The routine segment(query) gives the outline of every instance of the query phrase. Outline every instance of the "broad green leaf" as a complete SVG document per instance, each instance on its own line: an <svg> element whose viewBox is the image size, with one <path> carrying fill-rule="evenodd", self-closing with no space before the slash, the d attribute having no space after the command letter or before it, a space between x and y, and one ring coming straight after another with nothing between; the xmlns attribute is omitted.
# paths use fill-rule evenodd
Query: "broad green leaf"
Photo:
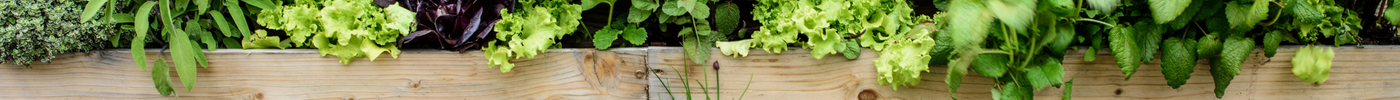
<svg viewBox="0 0 1400 100"><path fill-rule="evenodd" d="M1319 24L1324 22L1326 15L1324 15L1324 12L1320 11L1307 1L1303 0L1288 0L1284 2L1290 3L1286 9L1291 12L1292 16L1299 22L1306 24Z"/></svg>
<svg viewBox="0 0 1400 100"><path fill-rule="evenodd" d="M105 19L111 19L103 22L110 24L127 23L135 22L134 21L135 17L130 14L124 13L113 13L115 14L111 14L107 15L100 19L98 20Z"/></svg>
<svg viewBox="0 0 1400 100"><path fill-rule="evenodd" d="M697 35L691 34L693 35L686 35L682 36L683 40L682 46L684 47L685 56L691 60L695 63L704 63L709 59L710 55L711 48L715 47L713 38L703 35ZM689 30L682 30L683 32Z"/></svg>
<svg viewBox="0 0 1400 100"><path fill-rule="evenodd" d="M1200 0L1193 0L1182 12L1171 21L1163 24L1171 27L1171 30L1177 30L1181 29L1186 28L1185 26L1189 23L1193 22L1193 17L1202 11L1200 10L1206 1ZM1216 9L1211 9L1214 10Z"/></svg>
<svg viewBox="0 0 1400 100"><path fill-rule="evenodd" d="M188 92L194 88L196 81L197 72L195 68L197 68L197 60L195 52L201 52L199 51L192 51L194 50L192 42L189 37L185 32L177 30L171 27L166 27L164 32L172 33L172 37L167 40L170 40L172 50L171 55L175 63L176 71L180 77L180 79L184 85Z"/></svg>
<svg viewBox="0 0 1400 100"><path fill-rule="evenodd" d="M1030 81L1032 87L1036 90L1040 90L1045 87L1054 85L1058 85L1062 84L1062 80L1064 73L1061 61L1057 59L1051 57L1045 56L1040 56L1039 60L1041 60L1040 65L1032 67L1029 71L1026 72L1026 76Z"/></svg>
<svg viewBox="0 0 1400 100"><path fill-rule="evenodd" d="M1073 41L1076 35L1075 31L1072 25L1061 25L1053 30L1059 33L1055 35L1056 38L1046 46L1049 46L1049 52L1054 56L1063 57Z"/></svg>
<svg viewBox="0 0 1400 100"><path fill-rule="evenodd" d="M1157 24L1164 24L1173 20L1177 18L1192 2L1192 0L1147 0L1149 1L1152 14L1152 17Z"/></svg>
<svg viewBox="0 0 1400 100"><path fill-rule="evenodd" d="M247 24L247 21L243 10L236 0L227 0L224 4L227 8L229 12L233 22L235 26L229 28L233 28L236 29L244 36L248 36L253 32L250 32L250 28Z"/></svg>
<svg viewBox="0 0 1400 100"><path fill-rule="evenodd" d="M1162 73L1168 82L1166 83L1174 89L1178 88L1185 83L1191 76L1190 74L1193 72L1196 64L1196 58L1195 50L1188 48L1196 45L1187 45L1189 41L1193 41L1188 39L1184 40L1176 37L1172 37L1164 41L1163 45L1162 62L1161 66L1162 68Z"/></svg>
<svg viewBox="0 0 1400 100"><path fill-rule="evenodd" d="M1191 21L1200 21L1213 18L1217 18L1213 16L1215 16L1223 11L1224 10L1220 10L1225 7L1225 1L1223 0L1193 0L1194 3L1194 1L1198 1L1202 2L1200 6L1197 11L1193 16ZM1197 6L1193 4L1192 6Z"/></svg>
<svg viewBox="0 0 1400 100"><path fill-rule="evenodd" d="M609 7L611 10L611 6L615 4L616 0L580 0L582 4L580 4L583 9L584 10L588 10L593 8L597 5L603 3L610 5Z"/></svg>
<svg viewBox="0 0 1400 100"><path fill-rule="evenodd" d="M83 21L87 21L92 20L92 18L96 16L97 12L102 9L103 5L109 1L107 0L89 0L83 10L80 16L80 20Z"/></svg>
<svg viewBox="0 0 1400 100"><path fill-rule="evenodd" d="M198 12L197 13L197 14L201 14L205 13L205 11L211 6L209 5L211 1L209 0L195 0L194 2L197 8L196 8Z"/></svg>
<svg viewBox="0 0 1400 100"><path fill-rule="evenodd" d="M1032 90L1027 89L1022 86L1015 83L1007 83L1001 86L1003 86L999 92L996 88L992 88L993 100L1026 100L1031 99L1030 95L1033 95L1029 93L1034 91Z"/></svg>
<svg viewBox="0 0 1400 100"><path fill-rule="evenodd" d="M1388 20L1391 23L1400 23L1400 6L1391 6L1387 8L1386 7L1386 11L1384 14L1384 18Z"/></svg>
<svg viewBox="0 0 1400 100"><path fill-rule="evenodd" d="M1138 51L1141 62L1145 64L1151 62L1158 50L1160 50L1160 45L1163 39L1162 34L1168 30L1163 26L1144 21L1137 24L1134 29L1137 30L1136 37L1137 42L1136 46L1139 46Z"/></svg>
<svg viewBox="0 0 1400 100"><path fill-rule="evenodd" d="M846 49L841 51L842 55L849 59L854 59L858 58L861 54L862 49L861 48L859 44L856 40L848 40L844 42L846 47Z"/></svg>
<svg viewBox="0 0 1400 100"><path fill-rule="evenodd" d="M689 11L689 12L692 16L693 17L697 19L704 19L709 18L712 10L709 7L706 3L696 3L694 9Z"/></svg>
<svg viewBox="0 0 1400 100"><path fill-rule="evenodd" d="M732 34L736 31L739 26L740 21L741 13L739 9L736 4L730 3L725 3L718 6L715 10L714 16L715 20L715 28L719 30L717 31L722 34Z"/></svg>
<svg viewBox="0 0 1400 100"><path fill-rule="evenodd" d="M980 54L974 59L972 59L975 63L972 64L971 69L976 72L976 73L985 77L998 78L1003 76L1008 70L1007 64L1011 64L1009 60L1010 60L1009 55L1003 54Z"/></svg>
<svg viewBox="0 0 1400 100"><path fill-rule="evenodd" d="M154 63L151 73L152 80L158 92L163 96L170 96L176 94L171 84L168 67L163 59L157 59Z"/></svg>
<svg viewBox="0 0 1400 100"><path fill-rule="evenodd" d="M642 9L634 8L630 8L629 13L627 17L627 22L632 23L637 23L642 22L649 18L652 14L652 11L647 11Z"/></svg>
<svg viewBox="0 0 1400 100"><path fill-rule="evenodd" d="M678 7L687 12L694 11L697 5L702 4L704 3L698 3L697 0L673 0L677 2Z"/></svg>
<svg viewBox="0 0 1400 100"><path fill-rule="evenodd" d="M237 38L222 37L218 37L218 40L227 48L242 48L240 43L237 39Z"/></svg>
<svg viewBox="0 0 1400 100"><path fill-rule="evenodd" d="M950 8L947 13L948 13L949 23L958 23L962 25L950 25L945 28L948 33L952 35L952 46L964 46L984 43L988 33L994 19L990 16L990 12L986 10L985 6L981 4L980 0L955 0L951 1Z"/></svg>
<svg viewBox="0 0 1400 100"><path fill-rule="evenodd" d="M644 28L638 27L635 25L630 25L624 30L622 30L622 37L634 45L641 45L646 42L646 41L648 37L648 33Z"/></svg>
<svg viewBox="0 0 1400 100"><path fill-rule="evenodd" d="M1223 33L1214 32L1213 33L1206 35L1200 39L1196 48L1197 56L1198 59L1202 59L1210 57L1220 53L1220 52L1223 47L1222 42L1219 37Z"/></svg>
<svg viewBox="0 0 1400 100"><path fill-rule="evenodd" d="M1089 62L1095 61L1098 53L1098 47L1089 47L1086 51L1084 55L1085 55L1083 59L1086 61L1091 61Z"/></svg>
<svg viewBox="0 0 1400 100"><path fill-rule="evenodd" d="M144 70L147 70L146 65L146 56L144 48L145 48L145 42L148 29L150 23L149 18L151 9L157 2L146 2L139 7L137 11L135 18L135 25L136 35L132 38L131 49L131 53L135 62L139 66Z"/></svg>
<svg viewBox="0 0 1400 100"><path fill-rule="evenodd" d="M1263 39L1263 45L1266 58L1267 57L1272 57L1276 54L1278 46L1283 40L1282 35L1284 34L1279 31L1271 31L1273 32L1266 33Z"/></svg>
<svg viewBox="0 0 1400 100"><path fill-rule="evenodd" d="M675 1L677 0L668 0L668 1L662 4L661 7L661 8L664 13L668 15L675 16L684 15L689 10L683 9L679 6L682 6Z"/></svg>
<svg viewBox="0 0 1400 100"><path fill-rule="evenodd" d="M672 22L674 20L675 20L673 15L670 15L666 13L663 11L657 11L653 12L657 18L658 22L664 24ZM660 30L664 32L667 31L666 25L657 25L663 30Z"/></svg>
<svg viewBox="0 0 1400 100"><path fill-rule="evenodd" d="M1114 60L1116 61L1122 72L1126 76L1124 80L1128 79L1137 71L1136 69L1141 65L1140 50L1136 38L1134 29L1130 27L1120 27L1110 32L1109 36L1110 46L1111 51L1114 56Z"/></svg>
<svg viewBox="0 0 1400 100"><path fill-rule="evenodd" d="M200 26L197 21L187 21L186 23L185 30L187 33L192 34L198 36L200 41L204 43L205 43L207 48L212 51L218 48L218 42L214 39L213 34L207 32L202 28Z"/></svg>
<svg viewBox="0 0 1400 100"><path fill-rule="evenodd" d="M610 28L603 28L603 29L596 32L593 36L593 40L595 48L600 49L605 49L609 48L612 44L613 41L615 41L620 33L623 33L623 31Z"/></svg>
<svg viewBox="0 0 1400 100"><path fill-rule="evenodd" d="M1210 70L1215 83L1215 93L1218 99L1224 95L1224 91L1229 85L1234 76L1238 75L1240 71L1240 67L1247 58L1254 47L1254 40L1241 35L1233 35L1226 39L1224 43L1225 45L1219 58L1212 59L1212 69Z"/></svg>
<svg viewBox="0 0 1400 100"><path fill-rule="evenodd" d="M279 3L274 3L273 1L265 0L238 0L244 2L248 5L254 6L263 9L276 9L281 6L277 4ZM329 2L328 0L327 2Z"/></svg>
<svg viewBox="0 0 1400 100"><path fill-rule="evenodd" d="M1314 46L1309 45L1299 49L1295 52L1295 56L1292 60L1293 67L1292 70L1293 74L1298 78L1304 81L1311 83L1319 84L1326 81L1328 79L1330 72L1331 62L1335 54L1335 50L1328 50L1325 48L1321 48Z"/></svg>
<svg viewBox="0 0 1400 100"><path fill-rule="evenodd" d="M1267 0L1255 0L1254 3L1246 3L1239 1L1235 1L1227 4L1226 9L1226 14L1232 30L1247 30L1252 29L1259 22L1265 19L1269 16L1267 13L1269 11L1268 6L1269 5Z"/></svg>
<svg viewBox="0 0 1400 100"><path fill-rule="evenodd" d="M631 0L631 4L633 8L648 11L655 11L658 7L662 6L654 0Z"/></svg>
<svg viewBox="0 0 1400 100"><path fill-rule="evenodd" d="M1063 90L1062 100L1073 100L1071 99L1072 95L1072 89L1073 85L1072 85L1074 80L1072 78L1070 81L1066 81L1063 85L1064 86Z"/></svg>

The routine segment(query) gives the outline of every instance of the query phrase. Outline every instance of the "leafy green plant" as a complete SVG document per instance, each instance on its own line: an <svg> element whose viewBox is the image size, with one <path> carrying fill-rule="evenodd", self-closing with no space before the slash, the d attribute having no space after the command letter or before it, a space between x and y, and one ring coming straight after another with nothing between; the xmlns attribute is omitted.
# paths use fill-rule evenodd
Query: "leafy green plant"
<svg viewBox="0 0 1400 100"><path fill-rule="evenodd" d="M261 30L256 33L258 38L249 38L244 40L244 44L251 44L259 46L244 46L244 48L271 47L285 48L291 46L297 47L308 46L317 48L323 56L329 54L339 57L341 63L347 64L356 58L365 57L372 61L382 53L387 52L396 59L399 52L397 44L398 38L416 30L414 17L415 13L395 4L384 7L376 6L372 0L343 0L309 1L298 0L290 5L272 5L276 7L262 10L259 14L257 23L271 29L282 30L290 36L285 40L279 42L280 37L265 37Z"/></svg>
<svg viewBox="0 0 1400 100"><path fill-rule="evenodd" d="M83 11L84 3L80 0L9 0L0 2L0 11L6 12L0 19L0 41L0 56L0 63L7 63L19 66L29 67L29 65L37 61L47 63L59 54L71 52L81 52L109 47L106 43L110 42L114 44L119 41L120 36L131 35L131 31L124 31L115 25L105 21L81 20L79 16L93 16L109 14L98 10ZM88 6L106 6L107 4L88 3ZM97 0L88 2L99 2Z"/></svg>
<svg viewBox="0 0 1400 100"><path fill-rule="evenodd" d="M502 18L496 25L493 31L498 32L496 35L496 40L484 44L483 50L488 60L488 66L500 66L500 70L504 73L509 71L515 66L508 60L516 58L532 58L539 53L551 47L557 47L554 40L566 35L574 32L580 23L582 7L578 4L570 4L568 0L522 0L519 9L516 9L514 13L510 13L509 10L501 10Z"/></svg>
<svg viewBox="0 0 1400 100"><path fill-rule="evenodd" d="M1010 100L1031 99L1036 91L1052 86L1065 88L1067 97L1070 89L1063 80L1063 67L1061 63L1065 51L1076 39L1078 34L1076 26L1081 22L1102 22L1094 19L1080 18L1076 4L1068 0L1045 0L1037 1L1015 0L991 0L987 1L969 0L951 0L938 5L947 5L947 11L938 16L935 22L946 21L936 37L947 40L946 46L933 50L935 55L950 55L945 58L938 58L933 62L948 62L948 74L945 80L949 86L950 93L956 93L964 76L971 70L977 72L981 76L993 78L996 85L992 90L993 98ZM1112 41L1113 45L1132 44L1137 41ZM1115 35L1108 38L1132 37L1133 35L1120 36ZM1131 31L1130 29L1119 29L1113 33Z"/></svg>
<svg viewBox="0 0 1400 100"><path fill-rule="evenodd" d="M252 14L244 14L244 8L255 9L267 8L266 6L252 7L244 7L243 4L252 5L266 5L266 0L221 0L223 5L209 5L218 2L211 0L160 0L156 1L136 0L93 0L88 3L80 20L91 20L96 17L96 12L107 12L106 16L94 19L109 24L119 25L125 29L134 30L130 45L134 62L144 70L146 69L146 44L149 37L153 42L163 44L170 53L175 69L187 91L194 89L197 72L196 66L208 67L208 63L201 49L216 50L221 42L226 46L233 46L234 42L250 33L248 29L253 28L245 24L249 21L245 17ZM157 68L152 71L152 76L161 94L167 96L175 94L173 89L169 89L169 80L161 80L170 77L161 68ZM229 12L232 21L224 20L223 12ZM157 65L165 65L165 60L157 58ZM221 31L208 31L215 28ZM116 6L130 4L132 6ZM147 33L161 33L156 35ZM231 30L240 30L237 33ZM165 66L154 66L164 68Z"/></svg>

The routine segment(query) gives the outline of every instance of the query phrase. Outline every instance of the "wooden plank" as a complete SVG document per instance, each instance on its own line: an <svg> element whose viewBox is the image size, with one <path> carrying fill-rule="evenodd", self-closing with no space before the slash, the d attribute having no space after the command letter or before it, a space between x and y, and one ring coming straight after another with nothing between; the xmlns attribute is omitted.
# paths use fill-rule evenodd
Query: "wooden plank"
<svg viewBox="0 0 1400 100"><path fill-rule="evenodd" d="M334 56L322 56L314 50L305 49L291 50L236 50L232 49L207 52L211 67L199 69L197 85L193 91L185 91L177 77L174 84L180 99L270 99L274 100L295 99L467 99L490 100L519 99L645 99L644 80L636 78L633 72L643 68L641 62L645 57L645 48L623 48L612 51L599 51L591 49L555 49L531 59L511 60L519 66L509 73L502 73L496 68L488 68L481 51L461 53L431 50L408 50L396 59L384 55L372 62L362 58L348 64L341 64ZM56 59L50 64L35 64L31 70L16 66L0 66L0 99L178 99L174 97L163 97L154 90L148 71L143 71L133 64L128 50L106 50L95 52L65 55ZM157 57L160 52L149 52L147 57Z"/></svg>
<svg viewBox="0 0 1400 100"><path fill-rule="evenodd" d="M743 99L764 100L792 100L859 99L863 96L881 99L951 99L944 82L946 66L933 66L930 71L922 74L923 80L920 84L895 90L888 86L878 84L875 69L871 63L878 55L872 50L864 50L858 59L848 60L837 55L829 55L823 59L813 59L807 50L798 49L785 51L779 54L768 53L761 50L751 50L748 57L735 58L722 55L715 48L708 63L718 61L722 67L718 70L720 86L716 89L713 85L705 89L713 93L703 93L698 89L692 89L693 99L705 99L704 94L723 95L718 99L733 99L745 92ZM1336 53L1330 79L1324 84L1311 84L1297 79L1291 72L1291 59L1298 46L1284 46L1279 49L1276 57L1265 58L1261 49L1256 49L1243 67L1241 74L1235 78L1222 99L1235 100L1288 100L1303 99L1307 100L1328 99L1400 99L1400 55L1400 46L1370 46L1366 48L1340 47ZM1201 60L1188 83L1179 89L1170 89L1161 73L1160 61L1154 61L1141 67L1132 79L1126 81L1107 50L1096 51L1099 61L1083 61L1085 50L1076 50L1069 53L1064 61L1066 73L1065 80L1075 79L1073 98L1095 100L1166 99L1210 100L1215 98L1208 63ZM713 84L716 71L712 67L695 64L685 58L681 47L653 47L649 49L648 68L664 70L660 78L668 85L663 87L658 79L650 78L649 95L655 99L685 98L680 90L684 89L676 71L667 66L674 66L685 71L690 78L705 75L711 78L701 81ZM991 79L969 74L964 79L959 92L952 94L963 100L979 100L990 99ZM1060 99L1063 89L1049 88L1037 92L1036 99ZM754 78L748 91L744 91L744 84L748 84L749 74ZM700 82L691 82L692 88ZM701 75L702 70L709 73ZM660 88L673 90L668 92Z"/></svg>

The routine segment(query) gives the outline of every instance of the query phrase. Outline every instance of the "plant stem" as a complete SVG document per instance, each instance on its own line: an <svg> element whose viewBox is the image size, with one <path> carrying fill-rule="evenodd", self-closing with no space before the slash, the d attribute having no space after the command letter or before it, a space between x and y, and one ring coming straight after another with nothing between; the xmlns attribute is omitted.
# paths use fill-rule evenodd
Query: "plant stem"
<svg viewBox="0 0 1400 100"><path fill-rule="evenodd" d="M1102 21L1094 19L1084 18L1078 18L1074 20L1078 21L1082 21L1093 22L1105 25L1111 27L1116 27L1115 25Z"/></svg>

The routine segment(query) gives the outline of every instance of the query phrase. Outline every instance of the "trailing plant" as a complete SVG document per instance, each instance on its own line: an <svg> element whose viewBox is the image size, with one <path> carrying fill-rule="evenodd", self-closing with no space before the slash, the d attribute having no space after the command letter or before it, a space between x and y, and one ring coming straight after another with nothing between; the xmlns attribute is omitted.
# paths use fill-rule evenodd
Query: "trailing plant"
<svg viewBox="0 0 1400 100"><path fill-rule="evenodd" d="M495 39L482 46L488 61L488 66L500 66L500 70L504 73L509 71L515 66L508 60L516 58L531 58L551 47L557 47L555 40L567 34L572 34L580 23L582 8L579 4L571 4L569 0L521 0L519 9L512 13L508 10L499 10L503 14L501 20L495 24L493 31L497 32Z"/></svg>
<svg viewBox="0 0 1400 100"><path fill-rule="evenodd" d="M388 52L395 59L400 52L397 42L400 36L408 35L411 31L415 31L415 13L395 4L382 7L369 0L333 0L319 1L297 0L292 3L282 6L282 2L278 2L269 9L261 10L258 16L258 23L270 29L283 30L289 37L285 40L280 40L280 37L272 36L264 36L261 30L255 38L244 39L244 45L263 45L256 42L265 41L261 43L279 43L275 46L244 46L245 49L261 47L276 47L280 48L305 46L317 48L323 56L328 54L337 56L342 64L347 64L356 58L365 57L372 61L384 52Z"/></svg>
<svg viewBox="0 0 1400 100"><path fill-rule="evenodd" d="M109 22L89 20L79 20L81 16L95 16L107 14L98 10L92 10L92 13L81 13L86 2L79 0L8 0L0 2L0 11L7 12L0 16L0 36L0 62L27 67L35 61L47 63L59 54L71 52L81 52L109 47L105 44L110 42L116 44L118 36L129 35L133 32L120 30L115 24L104 24ZM105 6L103 3L95 6Z"/></svg>
<svg viewBox="0 0 1400 100"><path fill-rule="evenodd" d="M948 39L946 44L937 44L948 46L932 50L934 55L950 55L946 58L934 59L934 62L947 62L949 74L945 80L949 86L950 93L956 93L964 75L968 74L968 70L975 71L978 75L995 79L995 87L991 89L993 98L1009 100L1031 99L1035 91L1039 91L1049 86L1064 87L1066 100L1070 96L1069 86L1063 80L1063 68L1061 63L1065 51L1071 43L1075 42L1076 27L1084 21L1099 21L1094 19L1082 18L1077 14L1081 11L1073 0L992 0L988 1L970 0L950 0L937 5L946 5L946 19L938 16L947 23L936 37L940 39Z"/></svg>
<svg viewBox="0 0 1400 100"><path fill-rule="evenodd" d="M461 52L473 49L479 49L481 45L495 38L489 38L495 32L491 31L501 17L500 9L514 8L516 0L399 0L404 2L402 5L410 11L417 13L415 17L418 23L416 26L419 30L413 32L399 39L398 42L401 43L403 48L431 48L456 51Z"/></svg>
<svg viewBox="0 0 1400 100"><path fill-rule="evenodd" d="M238 38L250 35L247 16L252 14L244 14L245 8L252 9L270 8L266 0L245 0L241 1L233 0L160 0L156 1L136 0L92 0L87 3L80 20L96 20L108 24L119 25L125 29L134 30L135 34L130 39L130 45L134 62L144 70L146 70L146 44L149 37L155 43L164 44L165 48L160 51L169 50L175 69L187 91L192 90L196 81L196 66L208 67L208 63L201 49L215 50L221 42L226 46L238 47L234 43ZM157 57L156 66L151 69L153 81L158 90L162 95L169 96L175 94L168 79L168 68L163 59ZM225 20L224 12L229 12L231 21ZM97 12L105 12L104 17L97 17ZM222 5L211 5L211 3L222 3ZM257 7L244 7L244 4ZM217 29L220 31L210 31L210 29ZM147 33L161 33L156 35Z"/></svg>

